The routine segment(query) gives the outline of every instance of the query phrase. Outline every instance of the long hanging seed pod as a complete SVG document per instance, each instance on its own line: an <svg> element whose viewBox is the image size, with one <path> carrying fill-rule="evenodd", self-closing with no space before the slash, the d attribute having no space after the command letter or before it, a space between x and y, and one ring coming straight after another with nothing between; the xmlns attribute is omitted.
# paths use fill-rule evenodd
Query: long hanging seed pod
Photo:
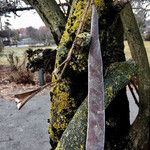
<svg viewBox="0 0 150 150"><path fill-rule="evenodd" d="M92 2L92 10L91 29L91 37L92 39L89 52L88 65L88 118L87 133L86 146L86 150L103 150L104 148L105 128L105 120L104 101L104 89L103 72L103 68L101 52L99 37L99 30L98 21L98 17L94 3L94 0Z"/></svg>

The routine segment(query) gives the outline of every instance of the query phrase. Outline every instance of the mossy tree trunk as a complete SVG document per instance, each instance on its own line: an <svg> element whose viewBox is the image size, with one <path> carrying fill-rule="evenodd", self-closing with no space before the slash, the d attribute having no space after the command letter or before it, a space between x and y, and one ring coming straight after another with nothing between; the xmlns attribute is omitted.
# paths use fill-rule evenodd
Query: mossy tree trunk
<svg viewBox="0 0 150 150"><path fill-rule="evenodd" d="M77 109L80 105L87 95L87 66L88 48L75 46L74 53L73 52L72 58L65 71L62 77L62 81L54 87L51 90L51 100L50 121L49 131L50 135L50 142L53 150L55 148L68 124L72 118ZM65 30L59 45L58 48L57 58L59 58L57 63L56 61L56 67L57 67L65 60L75 38L75 36L77 29L78 29L80 20L84 12L84 8L86 7L86 0L80 1L82 0L75 0L77 1L73 1L72 7L70 13ZM90 21L90 17L88 16L86 19L85 23L84 32L89 32L90 26L89 27ZM57 79L58 78L53 76L52 81L56 81ZM89 15L89 11L88 14Z"/></svg>
<svg viewBox="0 0 150 150"><path fill-rule="evenodd" d="M63 75L63 80L58 84L52 88L51 93L51 111L49 132L50 134L50 142L54 150L68 124L72 118L77 109L83 101L87 95L87 71L88 47L80 47L76 46L70 62ZM123 40L123 29L122 24L120 18L118 14L114 9L110 2L106 3L102 0L100 1L95 1L97 9L99 15L100 37L103 59L104 68L104 72L106 72L108 66L112 63L116 62L125 61L124 49ZM128 102L125 89L122 89L112 103L106 110L106 118L107 124L106 131L106 143L107 147L110 146L113 148L118 142L127 132L129 128L129 109ZM58 52L57 56L59 59L55 66L59 66L65 59L75 37L76 32L79 26L79 23L85 9L87 2L86 0L74 0L69 18L67 22L66 28L63 35L58 48ZM86 17L84 21L84 26L81 32L89 32L90 28L91 9L89 9ZM57 80L57 77L53 77L53 81ZM116 31L119 30L119 32Z"/></svg>
<svg viewBox="0 0 150 150"><path fill-rule="evenodd" d="M126 141L125 140L122 144L122 139L128 132L130 126L129 117L129 103L126 94L126 89L124 86L124 88L120 90L116 96L107 108L105 112L106 114L106 134L105 145L105 149L111 150L118 150L123 149L123 148L126 143ZM116 9L113 8L112 3L108 2L107 4L106 2L107 10L106 14L104 17L106 20L106 24L101 32L105 32L105 34L100 33L100 35L103 35L103 37L100 37L102 46L103 57L104 67L107 72L107 69L110 65L111 64L115 62L120 62L125 61L124 46L124 42L123 44L124 38L124 33L122 23L119 15ZM102 24L101 26L101 17L99 21L100 23L100 27L104 25Z"/></svg>
<svg viewBox="0 0 150 150"><path fill-rule="evenodd" d="M61 149L60 145L65 136L61 137L63 133L67 136L69 132L65 130L73 117L77 110L79 108L82 113L87 106L80 107L81 104L87 96L87 82L88 78L87 74L88 70L88 65L87 63L89 46L87 45L85 46L75 45L73 53L70 61L66 69L63 74L62 79L59 83L52 87L50 93L51 97L50 120L49 128L50 140L51 145L52 149L63 150L74 150L70 147L69 141L65 143L65 148ZM74 40L86 6L88 0L73 0L70 12L65 28L63 35L61 30L65 24L65 20L63 15L61 11L54 0L37 0L35 1L31 0L27 0L37 11L46 24L48 24L53 33L54 30L54 38L56 32L56 40L59 44L58 45L56 57L56 68L65 60ZM122 22L120 18L120 14L118 12L117 7L114 7L112 0L95 0L95 3L99 17L99 24L100 28L99 37L100 39L102 52L104 73L106 75L109 67L112 63L125 61L123 38L123 34L124 34ZM111 150L118 150L125 149L128 141L123 137L127 136L130 126L129 121L129 104L127 99L125 85L118 90L115 98L114 96L109 102L105 102L107 106L106 113L106 140L105 149ZM91 7L87 12L81 32L90 32ZM110 96L112 96L113 86L113 81L106 89L105 87L105 92ZM59 74L52 76L52 82L58 80ZM80 145L79 149L85 149L84 146L86 145ZM105 84L107 85L107 79L105 75ZM128 78L132 77L128 73L127 72ZM83 117L86 117L86 113L83 113ZM72 132L71 127L68 131ZM80 126L84 125L81 122ZM85 122L86 119L87 118L83 118ZM50 11L52 13L47 13ZM60 42L59 41L62 34ZM117 80L120 75L118 75ZM116 83L118 86L120 85ZM133 140L137 140L133 138ZM73 137L69 138L72 139Z"/></svg>
<svg viewBox="0 0 150 150"><path fill-rule="evenodd" d="M64 132L57 146L56 150L84 150L85 148L87 125L87 118L88 110L87 101L87 97L80 106ZM107 71L106 75L104 76L105 78L105 103L105 107L107 110L109 106L113 99L120 90L125 87L136 74L137 67L136 66L134 62L127 61L129 62L118 62L111 64ZM112 145L108 145L108 140L107 142L107 146L104 148L110 150ZM118 148L122 145L122 148L124 144L119 146L114 149ZM124 72L124 74L121 73Z"/></svg>

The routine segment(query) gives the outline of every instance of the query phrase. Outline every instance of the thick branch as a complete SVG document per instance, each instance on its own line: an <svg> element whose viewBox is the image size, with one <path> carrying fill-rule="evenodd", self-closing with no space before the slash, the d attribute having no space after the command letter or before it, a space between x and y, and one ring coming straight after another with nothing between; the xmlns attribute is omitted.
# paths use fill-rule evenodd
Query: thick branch
<svg viewBox="0 0 150 150"><path fill-rule="evenodd" d="M86 135L87 123L87 98L86 98L77 111L73 118L69 124L67 128L64 132L59 143L58 144L56 150L65 150L69 149L74 150L84 150L85 148ZM137 69L137 68L133 62L132 61L128 61L128 62L115 63L110 66L107 71L105 78L105 109L106 109L118 92L129 83L133 76L136 75L135 73Z"/></svg>

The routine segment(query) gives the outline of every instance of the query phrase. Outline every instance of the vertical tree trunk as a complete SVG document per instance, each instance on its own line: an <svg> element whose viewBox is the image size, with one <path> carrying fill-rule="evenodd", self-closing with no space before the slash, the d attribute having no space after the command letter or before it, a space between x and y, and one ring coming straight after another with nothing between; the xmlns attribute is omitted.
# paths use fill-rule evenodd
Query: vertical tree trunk
<svg viewBox="0 0 150 150"><path fill-rule="evenodd" d="M4 47L3 42L1 36L0 38L0 53L2 51ZM0 31L2 31L2 24L1 15L0 18Z"/></svg>
<svg viewBox="0 0 150 150"><path fill-rule="evenodd" d="M132 126L130 130L129 137L130 140L127 146L128 149L139 150L148 150L149 136L149 121L150 115L149 111L150 107L149 103L150 97L150 69L146 52L142 38L139 31L138 26L136 21L130 4L127 4L123 10L121 14L121 17L124 27L127 37L128 42L132 56L136 62L138 66L138 76L139 84L138 82L139 88L139 112L138 116Z"/></svg>
<svg viewBox="0 0 150 150"><path fill-rule="evenodd" d="M62 77L62 81L57 84L56 86L51 89L51 100L50 121L49 129L50 137L50 142L53 150L56 146L60 139L63 132L72 118L75 112L87 95L87 65L88 49L84 47L78 47L76 46L73 53L72 58L65 71ZM74 41L76 32L79 26L80 20L84 12L84 7L85 9L87 0L74 0L72 4L72 6L65 30L59 45L58 49L57 58L59 58L56 63L56 67L57 67L66 59L67 55L68 52L72 45L73 41ZM90 20L89 11L87 18L83 21L85 21L85 25L83 29L82 28L82 32L83 30L88 32L90 28ZM58 77L54 76L53 75L52 81L56 81Z"/></svg>
<svg viewBox="0 0 150 150"><path fill-rule="evenodd" d="M3 44L1 36L0 38L0 52L4 49L4 45Z"/></svg>

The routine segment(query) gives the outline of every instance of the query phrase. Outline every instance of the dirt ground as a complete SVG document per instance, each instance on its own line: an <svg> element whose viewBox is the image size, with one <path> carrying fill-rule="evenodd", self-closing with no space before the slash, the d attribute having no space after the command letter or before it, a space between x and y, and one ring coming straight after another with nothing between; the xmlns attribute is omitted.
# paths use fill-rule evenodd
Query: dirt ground
<svg viewBox="0 0 150 150"><path fill-rule="evenodd" d="M13 70L8 66L2 66L1 64L0 69L0 98L6 99L9 100L14 100L14 95L17 94L33 90L39 87L38 79L37 74L35 74L34 81L35 81L35 85L29 84L16 84L16 83L11 81L11 75L13 72ZM37 95L41 95L45 93L43 92L46 90L44 90ZM47 87L46 91L48 89Z"/></svg>

